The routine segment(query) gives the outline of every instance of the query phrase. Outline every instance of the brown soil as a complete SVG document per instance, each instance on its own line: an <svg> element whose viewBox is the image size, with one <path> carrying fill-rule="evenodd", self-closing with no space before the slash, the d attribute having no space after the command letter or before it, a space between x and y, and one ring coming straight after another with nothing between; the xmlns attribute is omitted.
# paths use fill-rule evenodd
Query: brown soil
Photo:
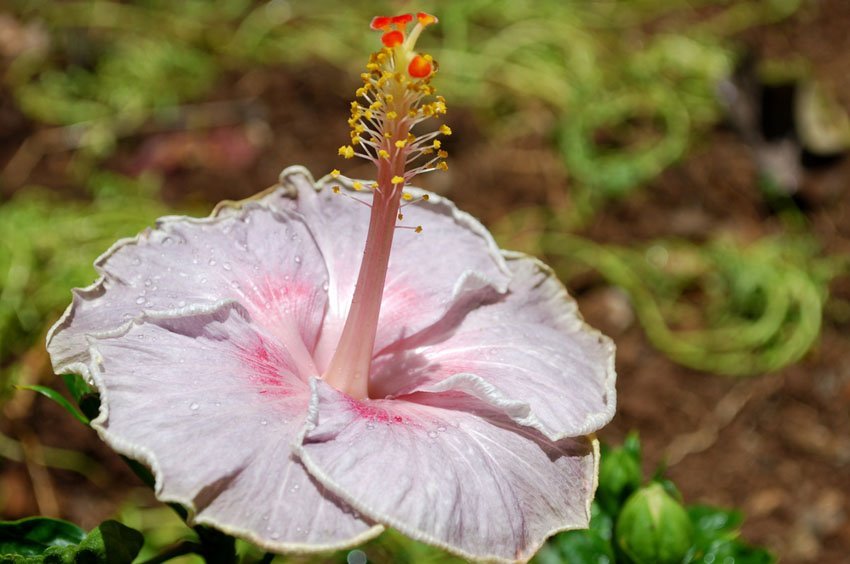
<svg viewBox="0 0 850 564"><path fill-rule="evenodd" d="M699 373L673 364L649 345L638 324L631 321L621 295L596 283L584 285L576 297L587 320L614 338L618 347L619 405L617 418L601 434L604 441L619 442L630 429L638 429L643 440L647 473L666 460L669 473L688 501L740 507L746 512L744 535L751 542L768 545L786 562L843 563L850 552L850 345L846 335L850 327L828 311L819 345L801 362L781 372L749 379L735 379ZM625 244L674 235L700 241L729 230L750 239L776 232L781 227L762 200L749 150L734 132L720 127L702 139L688 157L632 196L604 207L583 234L597 241ZM305 164L318 176L340 165L335 150L346 136L347 94L339 90L337 70L317 64L304 71L259 72L226 79L216 97L222 101L254 96L271 129L250 167L216 170L201 166L180 167L168 175L164 197L169 201L206 201L244 197L273 183L283 165ZM533 124L505 139L493 139L470 112L453 107L450 173L427 180L426 185L455 199L460 206L491 224L516 206L563 203L569 196L568 174L549 140L548 127ZM71 472L50 471L49 483L36 484L42 508L51 491L56 494L59 514L88 527L111 515L128 489L140 484L91 432L75 424L55 406L39 397L14 429L8 418L28 411L23 399L7 406L3 431L23 438L32 432L44 444L81 450L104 465L97 485ZM788 22L750 31L740 39L762 55L779 58L802 56L811 63L814 75L831 86L846 109L850 108L850 4L843 0L824 0ZM828 252L850 252L850 158L831 167L807 174L801 191L813 232ZM38 513L32 475L24 465L0 460L0 485L4 499L3 518L13 518ZM37 172L40 182L62 188L62 155L43 161ZM129 142L109 165L124 170L131 167L138 150ZM33 134L33 127L5 110L3 123L14 123L16 139ZM34 349L30 361L37 372L47 373L43 352ZM850 299L850 284L845 278L834 283L835 295ZM11 147L8 135L0 147Z"/></svg>

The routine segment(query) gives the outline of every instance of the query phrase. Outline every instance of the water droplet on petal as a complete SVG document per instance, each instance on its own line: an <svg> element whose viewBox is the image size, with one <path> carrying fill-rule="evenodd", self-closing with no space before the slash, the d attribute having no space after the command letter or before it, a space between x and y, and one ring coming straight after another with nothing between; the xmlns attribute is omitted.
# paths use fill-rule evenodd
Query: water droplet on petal
<svg viewBox="0 0 850 564"><path fill-rule="evenodd" d="M208 263L211 266L215 266L217 263L215 259L211 258Z"/></svg>
<svg viewBox="0 0 850 564"><path fill-rule="evenodd" d="M186 302L185 300L181 300L177 303L178 307L182 308L186 306Z"/></svg>
<svg viewBox="0 0 850 564"><path fill-rule="evenodd" d="M440 432L445 432L447 430L445 426L440 426L436 429Z"/></svg>
<svg viewBox="0 0 850 564"><path fill-rule="evenodd" d="M200 279L200 283L203 284L205 284L207 282L207 278L204 277Z"/></svg>
<svg viewBox="0 0 850 564"><path fill-rule="evenodd" d="M232 267L230 263L226 262L225 261L222 265L222 268L227 271L233 270L232 269Z"/></svg>
<svg viewBox="0 0 850 564"><path fill-rule="evenodd" d="M141 258L137 257L135 257L132 262L133 265L137 266L141 265Z"/></svg>
<svg viewBox="0 0 850 564"><path fill-rule="evenodd" d="M262 426L266 426L268 425L268 421L266 419L262 419L260 423L261 423Z"/></svg>
<svg viewBox="0 0 850 564"><path fill-rule="evenodd" d="M430 431L429 433L428 431L428 436L433 439L438 437L438 433L435 431Z"/></svg>
<svg viewBox="0 0 850 564"><path fill-rule="evenodd" d="M371 422L367 422L365 426L368 430L374 429L374 424Z"/></svg>
<svg viewBox="0 0 850 564"><path fill-rule="evenodd" d="M303 261L302 260L301 256L296 255L294 259L297 264L299 264Z"/></svg>
<svg viewBox="0 0 850 564"><path fill-rule="evenodd" d="M146 279L144 282L144 284L146 287L150 287L152 285L152 281L150 279Z"/></svg>
<svg viewBox="0 0 850 564"><path fill-rule="evenodd" d="M167 236L162 239L162 244L167 245L173 244L173 239L170 237Z"/></svg>
<svg viewBox="0 0 850 564"><path fill-rule="evenodd" d="M141 305L145 303L145 297L143 296L139 296L135 301L136 304Z"/></svg>
<svg viewBox="0 0 850 564"><path fill-rule="evenodd" d="M195 411L197 411L198 410L200 406L198 403L194 402L190 404L190 410Z"/></svg>
<svg viewBox="0 0 850 564"><path fill-rule="evenodd" d="M324 281L322 285L322 290L326 292L329 290L329 285L328 281Z"/></svg>
<svg viewBox="0 0 850 564"><path fill-rule="evenodd" d="M275 540L279 539L280 535L279 533L275 532L271 534L271 538Z"/></svg>

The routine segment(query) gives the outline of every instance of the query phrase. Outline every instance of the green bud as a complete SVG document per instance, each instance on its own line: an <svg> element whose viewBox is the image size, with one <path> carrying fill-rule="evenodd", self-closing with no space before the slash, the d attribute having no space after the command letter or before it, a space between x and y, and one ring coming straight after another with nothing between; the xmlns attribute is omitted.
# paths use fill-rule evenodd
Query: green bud
<svg viewBox="0 0 850 564"><path fill-rule="evenodd" d="M616 538L621 549L637 564L673 564L680 563L686 555L693 542L693 528L687 513L680 503L670 496L660 484L653 483L634 493L626 502L618 518L616 525Z"/></svg>

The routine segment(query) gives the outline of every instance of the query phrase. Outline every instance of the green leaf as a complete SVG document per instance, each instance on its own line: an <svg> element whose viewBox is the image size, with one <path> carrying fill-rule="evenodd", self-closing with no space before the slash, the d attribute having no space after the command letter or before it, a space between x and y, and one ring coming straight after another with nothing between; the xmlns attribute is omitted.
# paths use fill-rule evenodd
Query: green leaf
<svg viewBox="0 0 850 564"><path fill-rule="evenodd" d="M596 494L596 498L604 510L611 514L616 514L626 499L641 486L642 474L639 457L632 449L622 448L607 449L602 452L599 474L599 486Z"/></svg>
<svg viewBox="0 0 850 564"><path fill-rule="evenodd" d="M15 389L22 389L37 392L54 401L62 407L79 421L85 425L90 425L90 420L63 396L57 391L49 387L38 385L16 385Z"/></svg>
<svg viewBox="0 0 850 564"><path fill-rule="evenodd" d="M74 524L61 520L42 517L34 517L10 522L0 522L0 555L8 555L35 556L40 555L46 550L52 547L64 547L76 545L84 539L86 533Z"/></svg>
<svg viewBox="0 0 850 564"><path fill-rule="evenodd" d="M71 523L45 518L33 518L16 522L0 524L0 534L4 535L0 544L1 564L128 564L137 556L143 544L143 537L140 533L115 521L106 521L86 535L83 531Z"/></svg>
<svg viewBox="0 0 850 564"><path fill-rule="evenodd" d="M75 374L63 374L62 377L65 384L75 401L79 404L82 398L87 395L94 393L94 389L87 383L81 375Z"/></svg>
<svg viewBox="0 0 850 564"><path fill-rule="evenodd" d="M727 510L709 506L701 505L694 505L687 508L689 517L694 526L695 534L698 542L700 538L714 538L721 533L735 532L741 524L743 520L742 514L738 511L734 510Z"/></svg>
<svg viewBox="0 0 850 564"><path fill-rule="evenodd" d="M614 524L612 516L604 512L599 504L594 502L592 508L592 516L589 529L585 530L566 531L551 538L547 543L537 554L534 560L534 564L561 564L565 562L581 564L613 564L616 560L612 541Z"/></svg>
<svg viewBox="0 0 850 564"><path fill-rule="evenodd" d="M142 547L144 539L141 533L114 520L108 520L92 531L79 546L74 556L76 562L96 562L100 564L125 564L132 561L138 554Z"/></svg>

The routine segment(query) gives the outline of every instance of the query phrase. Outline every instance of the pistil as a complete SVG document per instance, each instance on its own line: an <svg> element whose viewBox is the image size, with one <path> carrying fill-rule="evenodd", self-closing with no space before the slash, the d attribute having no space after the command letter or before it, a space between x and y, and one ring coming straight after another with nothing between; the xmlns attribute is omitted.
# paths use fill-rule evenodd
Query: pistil
<svg viewBox="0 0 850 564"><path fill-rule="evenodd" d="M438 21L431 15L420 13L411 34L405 38L407 25L414 19L411 15L374 18L371 27L382 32L383 49L372 56L363 75L364 85L356 93L364 102L352 102L351 133L352 144L340 147L339 154L347 158L358 156L371 161L377 166L377 180L374 184L370 220L363 256L351 304L338 345L323 377L327 383L357 399L369 398L369 375L389 262L397 220L401 220L401 200L411 198L404 191L404 186L416 175L436 169L446 170L445 153L436 137L450 134L451 130L443 124L438 130L417 137L411 134L412 127L427 119L440 116L446 112L445 101L440 97L434 97L434 89L429 84L435 65L430 56L417 54L414 50L416 40L423 28ZM362 183L354 182L354 190L362 189Z"/></svg>

